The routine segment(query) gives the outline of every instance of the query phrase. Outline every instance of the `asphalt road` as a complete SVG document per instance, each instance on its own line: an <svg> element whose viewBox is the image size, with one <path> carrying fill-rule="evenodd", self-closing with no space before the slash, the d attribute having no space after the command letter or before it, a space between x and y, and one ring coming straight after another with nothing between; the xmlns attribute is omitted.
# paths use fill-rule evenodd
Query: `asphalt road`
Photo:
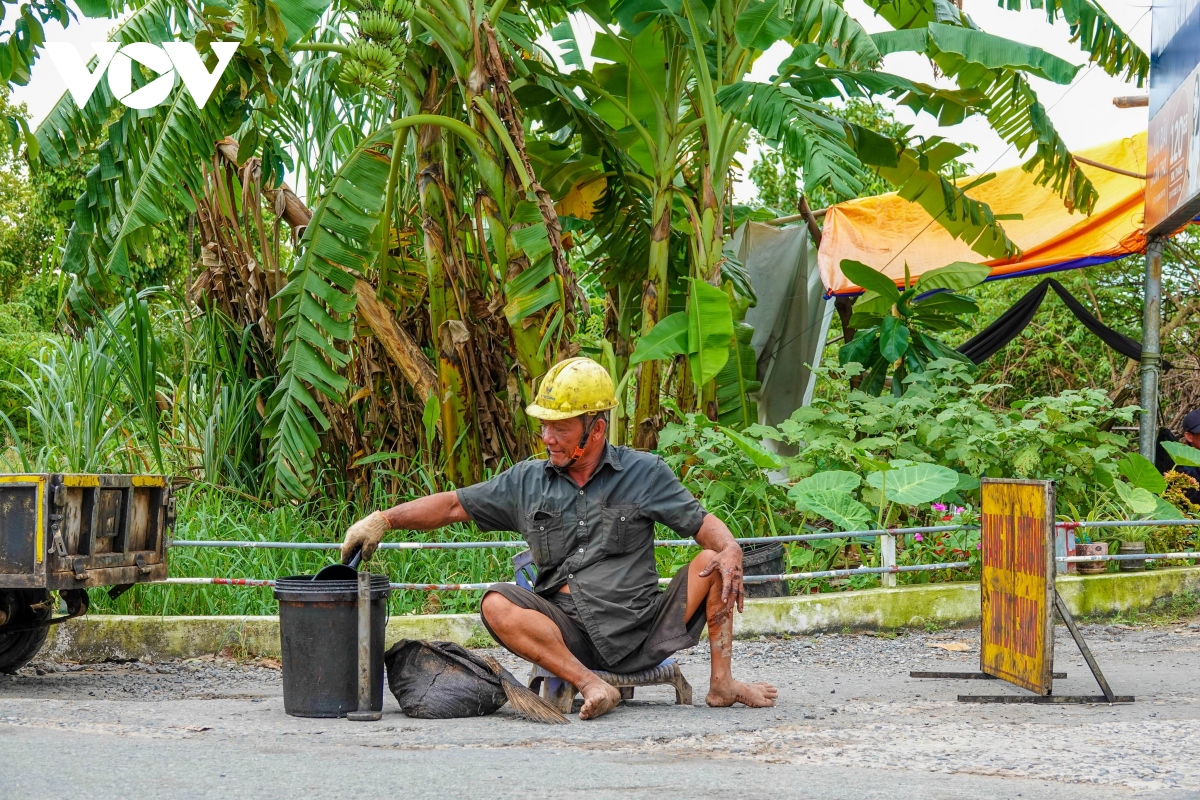
<svg viewBox="0 0 1200 800"><path fill-rule="evenodd" d="M389 695L379 723L288 718L283 712L280 673L274 663L211 659L163 664L32 665L16 676L0 676L0 798L182 798L226 796L408 798L720 797L725 798L1015 798L1200 797L1200 625L1156 628L1087 627L1084 631L1116 692L1138 696L1133 706L966 705L955 701L958 693L1020 693L996 682L909 679L909 669L973 670L978 664L978 632L965 630L883 637L835 635L737 642L735 665L746 678L774 681L782 698L775 709L676 707L667 688L639 689L637 698L599 721L544 727L515 718L505 709L493 717L440 721L409 719ZM1060 625L1056 668L1069 674L1054 687L1057 694L1098 692L1078 653ZM707 652L699 648L680 657L700 704L707 689ZM505 655L505 664L521 677L527 670Z"/></svg>

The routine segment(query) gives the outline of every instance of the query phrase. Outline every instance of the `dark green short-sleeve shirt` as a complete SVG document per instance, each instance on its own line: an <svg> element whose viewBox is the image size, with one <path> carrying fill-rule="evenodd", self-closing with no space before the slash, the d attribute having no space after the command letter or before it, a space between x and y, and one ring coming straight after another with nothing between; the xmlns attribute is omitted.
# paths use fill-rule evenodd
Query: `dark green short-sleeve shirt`
<svg viewBox="0 0 1200 800"><path fill-rule="evenodd" d="M549 595L568 583L580 617L597 648L608 663L616 663L639 646L647 634L661 597L653 546L655 521L686 537L695 536L706 512L659 456L606 444L604 460L582 488L547 460L528 460L517 464L488 481L458 490L457 497L472 520L484 531L507 530L520 534L528 544L539 571L535 592Z"/></svg>

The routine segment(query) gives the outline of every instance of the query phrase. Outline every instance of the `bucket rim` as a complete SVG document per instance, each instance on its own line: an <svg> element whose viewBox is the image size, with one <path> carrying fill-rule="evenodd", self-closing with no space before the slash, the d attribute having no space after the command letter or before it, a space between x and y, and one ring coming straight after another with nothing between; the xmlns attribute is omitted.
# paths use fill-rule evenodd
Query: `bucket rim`
<svg viewBox="0 0 1200 800"><path fill-rule="evenodd" d="M358 596L358 581L344 581L330 580L314 581L308 574L278 578L274 587L274 595L277 600L318 602L341 601L356 601ZM388 575L371 574L371 600L381 599L390 596L391 590Z"/></svg>

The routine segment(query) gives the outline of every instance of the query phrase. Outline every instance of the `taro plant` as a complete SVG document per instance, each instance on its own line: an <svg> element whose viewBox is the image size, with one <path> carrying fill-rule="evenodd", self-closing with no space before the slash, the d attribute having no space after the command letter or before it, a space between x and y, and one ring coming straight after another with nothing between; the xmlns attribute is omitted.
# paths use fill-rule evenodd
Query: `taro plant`
<svg viewBox="0 0 1200 800"><path fill-rule="evenodd" d="M839 470L820 472L801 480L789 489L788 495L802 514L814 514L827 520L842 530L862 529L873 522L877 529L892 524L894 508L922 506L943 498L964 486L972 486L972 479L948 468L934 464L899 460L884 462L863 456L861 463L866 475L865 480L854 472ZM858 491L861 501L853 496Z"/></svg>
<svg viewBox="0 0 1200 800"><path fill-rule="evenodd" d="M1200 467L1200 450L1184 443L1163 441L1161 445L1177 466L1194 467Z"/></svg>
<svg viewBox="0 0 1200 800"><path fill-rule="evenodd" d="M955 492L962 482L971 480L951 469L933 464L898 460L885 462L863 456L859 461L866 474L865 481L857 473L844 470L831 470L817 473L801 480L789 490L788 495L806 522L812 513L844 531L861 530L868 527L882 528L893 524L893 511L905 508L910 511ZM812 555L791 559L793 563L800 561L811 569L828 569L839 553L831 549L853 544L872 548L864 562L872 566L879 566L880 542L873 537L855 537L852 541L845 539L828 540L822 548L812 551ZM854 497L856 490L862 502ZM826 562L816 567L818 560Z"/></svg>
<svg viewBox="0 0 1200 800"><path fill-rule="evenodd" d="M1137 520L1166 520L1181 519L1186 515L1161 496L1168 490L1168 483L1164 477L1149 460L1139 454L1126 455L1118 464L1121 475L1129 481L1114 480L1113 489L1125 511L1125 515ZM1146 526L1131 526L1117 529L1115 537L1124 542L1145 542L1150 541L1154 528Z"/></svg>
<svg viewBox="0 0 1200 800"><path fill-rule="evenodd" d="M905 289L899 289L891 279L864 264L847 259L840 264L844 274L868 292L856 303L849 325L858 331L852 340L839 349L840 364L859 363L864 369L859 387L869 394L880 395L890 371L892 378L892 391L897 397L902 394L906 374L923 372L932 361L945 358L971 363L966 357L936 337L939 333L970 326L963 318L979 311L974 300L957 292L982 282L990 272L986 265L958 262L924 273L913 283L905 264Z"/></svg>

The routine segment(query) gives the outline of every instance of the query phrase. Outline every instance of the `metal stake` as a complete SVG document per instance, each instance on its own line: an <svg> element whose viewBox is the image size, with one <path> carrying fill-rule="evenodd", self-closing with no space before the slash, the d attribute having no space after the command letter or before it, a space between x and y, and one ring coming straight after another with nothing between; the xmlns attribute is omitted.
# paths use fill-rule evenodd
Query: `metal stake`
<svg viewBox="0 0 1200 800"><path fill-rule="evenodd" d="M358 579L358 710L347 713L347 719L353 721L379 721L382 717L382 711L372 710L371 649L372 628L371 611L371 574L366 571L359 571Z"/></svg>

